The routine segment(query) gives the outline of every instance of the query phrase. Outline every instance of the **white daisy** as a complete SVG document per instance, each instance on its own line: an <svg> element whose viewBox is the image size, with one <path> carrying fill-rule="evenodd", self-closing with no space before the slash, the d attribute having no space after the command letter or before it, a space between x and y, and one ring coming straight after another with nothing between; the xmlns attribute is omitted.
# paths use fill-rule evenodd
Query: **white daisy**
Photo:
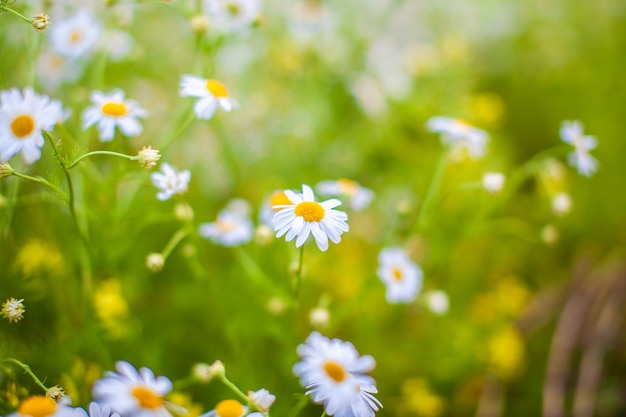
<svg viewBox="0 0 626 417"><path fill-rule="evenodd" d="M272 405L276 399L276 395L271 394L267 389L263 388L256 391L249 391L247 395L251 402L259 408L265 412L267 412Z"/></svg>
<svg viewBox="0 0 626 417"><path fill-rule="evenodd" d="M89 417L121 417L117 412L112 412L111 407L107 404L99 404L95 402L91 402L89 405L89 414L88 412Z"/></svg>
<svg viewBox="0 0 626 417"><path fill-rule="evenodd" d="M333 209L342 204L339 200L333 199L320 203L316 202L313 190L307 185L303 185L303 193L299 194L289 190L285 190L285 194L292 204L278 205L274 207L282 209L273 216L274 229L277 233L278 239L286 234L286 241L290 241L297 237L296 242L296 247L302 246L311 233L319 249L325 252L328 248L328 238L334 243L339 243L341 239L341 234L348 231L349 227L346 222L348 217L346 213Z"/></svg>
<svg viewBox="0 0 626 417"><path fill-rule="evenodd" d="M102 143L110 141L114 138L116 125L120 129L123 134L129 137L137 136L144 130L137 118L140 117L144 118L148 116L148 111L142 107L134 100L128 99L124 99L125 93L119 89L114 89L111 93L107 94L97 91L92 92L90 96L93 105L87 108L82 114L83 122L83 130L96 123Z"/></svg>
<svg viewBox="0 0 626 417"><path fill-rule="evenodd" d="M407 254L402 248L383 248L378 256L379 264L377 273L382 282L387 286L386 298L389 303L408 303L414 300L422 288L423 273L420 267L415 263L410 260Z"/></svg>
<svg viewBox="0 0 626 417"><path fill-rule="evenodd" d="M561 138L564 142L574 146L574 151L568 155L568 163L572 166L577 169L580 174L589 177L597 170L598 161L588 153L597 147L597 139L593 136L583 135L583 125L578 121L565 121L562 125L560 131Z"/></svg>
<svg viewBox="0 0 626 417"><path fill-rule="evenodd" d="M0 159L6 161L19 152L21 152L24 163L31 164L41 157L41 148L45 142L41 130L51 130L57 122L61 121L63 117L63 110L60 102L56 100L51 100L48 96L36 94L31 87L26 87L23 92L15 88L0 92Z"/></svg>
<svg viewBox="0 0 626 417"><path fill-rule="evenodd" d="M179 90L181 97L195 97L199 98L194 105L194 111L198 119L207 120L212 118L218 107L221 107L224 111L229 112L238 106L237 101L231 98L225 86L219 81L212 79L207 79L193 75L182 75Z"/></svg>
<svg viewBox="0 0 626 417"><path fill-rule="evenodd" d="M224 210L219 213L216 222L204 223L199 226L199 231L200 235L217 243L223 246L230 247L247 243L252 240L254 233L254 227L252 221L246 216L231 210Z"/></svg>
<svg viewBox="0 0 626 417"><path fill-rule="evenodd" d="M55 89L62 83L75 81L83 74L83 65L71 61L59 54L51 50L46 49L42 51L38 57L36 66L38 78L46 89Z"/></svg>
<svg viewBox="0 0 626 417"><path fill-rule="evenodd" d="M114 411L126 417L172 417L170 413L165 406L164 396L172 390L172 382L166 377L162 376L156 377L152 371L146 367L136 370L129 362L119 361L116 365L116 372L107 372L104 377L95 382L92 389L94 400L104 406L108 406Z"/></svg>
<svg viewBox="0 0 626 417"><path fill-rule="evenodd" d="M427 128L433 132L437 132L441 134L441 142L445 145L460 149L465 148L472 159L477 159L483 157L486 151L486 146L489 138L487 133L466 123L465 121L448 117L440 116L431 117L427 122Z"/></svg>
<svg viewBox="0 0 626 417"><path fill-rule="evenodd" d="M33 395L23 400L20 404L15 412L7 415L7 417L30 417L34 416L41 417L85 417L84 409L74 408L60 402L58 403L51 398L40 395Z"/></svg>
<svg viewBox="0 0 626 417"><path fill-rule="evenodd" d="M340 179L335 181L331 180L323 181L316 185L316 189L319 194L327 196L336 196L338 197L345 196L349 198L349 203L350 207L357 211L362 210L368 207L374 195L373 191L360 185L356 182L348 179Z"/></svg>
<svg viewBox="0 0 626 417"><path fill-rule="evenodd" d="M151 179L154 186L160 190L157 194L157 199L164 201L169 199L174 195L182 194L186 192L191 178L191 174L189 170L185 170L178 172L168 163L161 163L161 172L155 172L151 174Z"/></svg>
<svg viewBox="0 0 626 417"><path fill-rule="evenodd" d="M338 339L329 339L318 332L312 332L308 337L305 344L298 345L297 352L302 359L293 368L294 372L300 379L300 383L308 389L307 394L311 395L312 400L317 403L323 403L327 414L336 417L372 417L382 404L373 396L377 391L374 379L364 374L375 368L375 360L370 355L360 356L352 344Z"/></svg>
<svg viewBox="0 0 626 417"><path fill-rule="evenodd" d="M200 417L242 417L247 414L248 408L236 400L228 399L219 402L214 409L206 413L201 415Z"/></svg>
<svg viewBox="0 0 626 417"><path fill-rule="evenodd" d="M88 54L95 46L100 36L102 23L90 13L81 10L81 11L69 17L54 22L49 31L53 50L66 58L75 59Z"/></svg>
<svg viewBox="0 0 626 417"><path fill-rule="evenodd" d="M261 0L203 0L203 10L209 17L211 22L217 30L225 32L243 29L251 25L259 15L261 10Z"/></svg>

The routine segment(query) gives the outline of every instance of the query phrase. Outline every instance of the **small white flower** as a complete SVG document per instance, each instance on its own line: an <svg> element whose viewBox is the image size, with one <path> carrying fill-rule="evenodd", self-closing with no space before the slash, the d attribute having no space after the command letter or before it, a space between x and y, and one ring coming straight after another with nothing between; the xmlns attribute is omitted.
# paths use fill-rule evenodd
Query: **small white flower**
<svg viewBox="0 0 626 417"><path fill-rule="evenodd" d="M217 30L225 32L243 29L250 26L259 15L261 10L261 0L203 0L203 10L209 17L211 23Z"/></svg>
<svg viewBox="0 0 626 417"><path fill-rule="evenodd" d="M121 61L128 56L132 49L135 42L132 36L128 32L118 29L114 29L108 31L105 35L103 48L111 61L117 62Z"/></svg>
<svg viewBox="0 0 626 417"><path fill-rule="evenodd" d="M136 370L129 362L119 361L116 365L116 372L107 372L105 376L94 383L92 393L95 401L99 403L101 407L106 406L126 417L168 417L172 416L165 406L164 396L172 390L172 382L166 377L162 376L156 377L152 371L146 367Z"/></svg>
<svg viewBox="0 0 626 417"><path fill-rule="evenodd" d="M482 181L483 186L486 191L490 194L497 194L503 189L506 178L502 173L489 172L484 175Z"/></svg>
<svg viewBox="0 0 626 417"><path fill-rule="evenodd" d="M83 65L69 60L58 53L48 49L42 51L38 57L36 67L38 77L42 84L49 89L55 89L61 84L67 82L72 82L79 78L83 72Z"/></svg>
<svg viewBox="0 0 626 417"><path fill-rule="evenodd" d="M272 394L266 389L263 388L256 391L249 391L247 395L250 400L259 408L265 412L267 412L275 401L276 396Z"/></svg>
<svg viewBox="0 0 626 417"><path fill-rule="evenodd" d="M301 385L307 388L307 392L315 403L323 403L327 414L336 417L373 417L375 413L382 405L374 396L377 391L374 379L365 374L373 369L375 365L374 358L368 355L360 356L352 343L343 341L339 339L329 339L318 332L312 332L308 337L305 344L298 345L297 352L302 359L293 368L295 374L299 377Z"/></svg>
<svg viewBox="0 0 626 417"><path fill-rule="evenodd" d="M199 228L199 234L204 237L223 246L230 247L236 246L247 243L252 240L254 233L254 227L251 220L246 216L231 210L223 210L218 215L216 222L206 223L201 224Z"/></svg>
<svg viewBox="0 0 626 417"><path fill-rule="evenodd" d="M1 310L3 317L9 320L9 322L17 322L22 319L25 311L25 308L23 304L24 299L9 298L2 306L2 310Z"/></svg>
<svg viewBox="0 0 626 417"><path fill-rule="evenodd" d="M316 189L320 195L338 197L345 196L349 198L349 203L350 207L357 211L362 210L368 207L374 195L373 191L360 185L354 181L346 179L340 179L335 181L331 180L323 181L316 185Z"/></svg>
<svg viewBox="0 0 626 417"><path fill-rule="evenodd" d="M84 417L85 415L84 411L78 408L74 408L60 402L58 403L51 398L40 395L34 395L22 400L16 412L7 415L7 417L30 417L34 416L43 417Z"/></svg>
<svg viewBox="0 0 626 417"><path fill-rule="evenodd" d="M422 270L417 264L410 260L407 254L402 248L383 248L378 256L379 264L377 273L382 282L386 285L386 298L389 303L408 303L414 300L420 292L422 286L423 274Z"/></svg>
<svg viewBox="0 0 626 417"><path fill-rule="evenodd" d="M82 114L83 122L83 129L87 129L96 122L99 133L101 142L107 142L112 140L115 135L115 128L118 127L125 136L132 137L137 136L143 131L143 127L137 119L139 117L144 118L148 116L148 111L142 107L134 100L124 98L125 94L121 89L115 89L111 93L107 94L98 91L94 91L90 96L93 105L87 108Z"/></svg>
<svg viewBox="0 0 626 417"><path fill-rule="evenodd" d="M219 402L213 410L202 415L199 417L242 417L247 414L248 409L246 406L242 405L239 401L228 399Z"/></svg>
<svg viewBox="0 0 626 417"><path fill-rule="evenodd" d="M461 120L443 116L437 116L430 118L427 122L427 127L430 131L440 133L442 143L447 146L462 148L466 149L471 159L480 159L486 153L486 146L489 138L487 133L480 129L474 127Z"/></svg>
<svg viewBox="0 0 626 417"><path fill-rule="evenodd" d="M183 75L181 79L179 92L182 97L195 97L199 98L194 105L194 111L198 119L207 120L212 118L218 107L221 107L224 111L229 112L238 106L237 101L231 98L225 86L217 80L203 78L193 75Z"/></svg>
<svg viewBox="0 0 626 417"><path fill-rule="evenodd" d="M324 307L316 307L310 311L309 316L309 320L312 326L316 328L322 328L328 325L330 318L330 313L328 309Z"/></svg>
<svg viewBox="0 0 626 417"><path fill-rule="evenodd" d="M41 130L51 130L55 124L61 121L63 117L63 110L60 102L56 100L51 100L48 96L36 94L31 87L27 87L21 92L16 88L11 89L0 92L0 159L6 161L16 154L20 152L25 163L30 164L38 160L41 156L41 148L45 141Z"/></svg>
<svg viewBox="0 0 626 417"><path fill-rule="evenodd" d="M112 412L111 407L107 404L100 404L96 402L91 402L89 405L89 417L121 417L117 412Z"/></svg>
<svg viewBox="0 0 626 417"><path fill-rule="evenodd" d="M161 166L161 172L155 172L151 174L151 179L154 186L160 190L157 194L157 199L164 201L169 199L174 195L182 194L186 192L191 178L191 173L189 170L185 170L178 172L168 163L163 163Z"/></svg>
<svg viewBox="0 0 626 417"><path fill-rule="evenodd" d="M571 211L572 203L571 197L567 193L561 192L555 195L552 200L552 209L555 215L559 216L563 216L567 214Z"/></svg>
<svg viewBox="0 0 626 417"><path fill-rule="evenodd" d="M597 148L597 139L593 136L583 135L583 125L578 121L564 121L560 130L561 139L574 147L574 151L568 155L568 161L569 165L577 169L580 174L589 177L597 170L598 161L590 155L589 151Z"/></svg>
<svg viewBox="0 0 626 417"><path fill-rule="evenodd" d="M75 59L90 53L96 44L100 36L101 30L101 22L88 12L81 11L69 17L54 22L49 31L50 40L52 44L52 49L66 58Z"/></svg>
<svg viewBox="0 0 626 417"><path fill-rule="evenodd" d="M424 297L427 307L434 313L440 315L447 313L449 306L449 299L447 295L444 291L438 290L432 290L424 293Z"/></svg>
<svg viewBox="0 0 626 417"><path fill-rule="evenodd" d="M349 227L346 222L348 217L346 213L333 209L342 204L339 200L333 199L320 203L316 202L312 189L307 185L303 185L303 193L299 194L289 190L285 190L285 194L292 204L274 206L281 209L273 218L274 229L277 233L278 239L286 234L286 241L290 241L297 237L296 242L296 247L302 246L308 237L312 234L319 249L325 252L328 248L328 238L334 243L339 243L341 239L341 234L348 231Z"/></svg>

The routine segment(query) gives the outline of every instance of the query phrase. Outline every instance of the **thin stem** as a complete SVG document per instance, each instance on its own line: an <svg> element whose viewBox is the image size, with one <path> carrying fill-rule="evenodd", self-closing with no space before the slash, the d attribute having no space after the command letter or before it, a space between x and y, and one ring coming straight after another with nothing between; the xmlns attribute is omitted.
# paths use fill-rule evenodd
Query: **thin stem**
<svg viewBox="0 0 626 417"><path fill-rule="evenodd" d="M69 209L76 222L78 228L78 222L76 217L75 204L75 194L71 177L69 173L69 169L65 164L54 141L47 131L41 131L44 136L50 143L53 148L54 154L55 157L63 169L68 185L68 192L69 196L68 201Z"/></svg>
<svg viewBox="0 0 626 417"><path fill-rule="evenodd" d="M304 245L300 247L299 260L298 267L295 278L294 279L294 299L297 299L298 297L299 292L301 284L302 278L303 263Z"/></svg>
<svg viewBox="0 0 626 417"><path fill-rule="evenodd" d="M22 368L28 375L30 375L37 385L47 392L48 391L48 387L46 387L43 383L32 371L29 365L25 364L18 360L11 358L6 358L8 359L3 359L0 361L5 362L11 362L16 364Z"/></svg>
<svg viewBox="0 0 626 417"><path fill-rule="evenodd" d="M0 11L7 11L15 15L26 22L30 24L32 24L32 19L27 17L16 11L11 8L4 6L0 6Z"/></svg>
<svg viewBox="0 0 626 417"><path fill-rule="evenodd" d="M184 227L177 231L170 239L161 253L165 261L170 254L173 250L182 240L189 232L188 227Z"/></svg>
<svg viewBox="0 0 626 417"><path fill-rule="evenodd" d="M327 414L325 409L321 415L321 417L326 417Z"/></svg>
<svg viewBox="0 0 626 417"><path fill-rule="evenodd" d="M233 383L227 378L225 374L221 374L220 377L221 381L237 395L241 399L247 403L251 408L257 408L245 394Z"/></svg>
<svg viewBox="0 0 626 417"><path fill-rule="evenodd" d="M448 153L446 149L441 155L438 161L433 175L427 191L421 206L417 220L417 226L421 231L425 227L430 219L429 218L431 207L440 189L448 159Z"/></svg>
<svg viewBox="0 0 626 417"><path fill-rule="evenodd" d="M23 179L40 183L46 185L60 195L63 199L67 201L68 197L63 190L62 191L59 187L42 177L37 177L31 176L14 171L13 171L12 175Z"/></svg>
<svg viewBox="0 0 626 417"><path fill-rule="evenodd" d="M191 122L195 120L195 115L194 110L190 108L184 113L189 113L186 119L178 124L178 128L174 130L172 134L168 137L166 139L159 147L162 152L170 146L176 138L177 138L187 129ZM180 116L184 118L184 114Z"/></svg>
<svg viewBox="0 0 626 417"><path fill-rule="evenodd" d="M98 155L107 155L119 157L124 158L131 160L137 160L139 156L133 156L111 151L93 151L85 154L79 157L75 160L66 166L66 169L69 170L75 167L78 163L87 158L91 156Z"/></svg>
<svg viewBox="0 0 626 417"><path fill-rule="evenodd" d="M301 410L306 406L308 402L308 398L304 395L302 395L296 404L291 411L288 417L297 417Z"/></svg>

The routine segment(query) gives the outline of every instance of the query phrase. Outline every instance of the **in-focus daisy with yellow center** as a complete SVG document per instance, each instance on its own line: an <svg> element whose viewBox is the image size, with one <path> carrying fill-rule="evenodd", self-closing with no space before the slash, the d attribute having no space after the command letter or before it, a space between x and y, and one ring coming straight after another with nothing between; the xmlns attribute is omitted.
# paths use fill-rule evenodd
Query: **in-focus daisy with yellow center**
<svg viewBox="0 0 626 417"><path fill-rule="evenodd" d="M374 396L377 391L374 379L366 374L375 368L375 359L368 355L360 356L352 343L343 341L339 339L330 339L317 332L312 332L308 337L305 344L298 345L297 352L302 359L294 366L293 371L299 377L301 385L308 389L306 394L310 395L314 402L323 404L327 414L336 417L373 417L375 413L382 405Z"/></svg>
<svg viewBox="0 0 626 417"><path fill-rule="evenodd" d="M41 156L41 148L45 142L41 130L51 130L57 122L61 121L63 117L63 111L60 102L56 100L51 100L48 96L36 94L32 88L27 87L21 92L18 88L13 88L0 92L0 160L7 161L16 154L20 152L25 163L30 164L38 160Z"/></svg>
<svg viewBox="0 0 626 417"><path fill-rule="evenodd" d="M408 257L408 254L401 248L389 247L381 250L378 257L379 263L377 274L386 287L386 298L389 303L408 303L414 300L420 292L422 286L423 274L422 269Z"/></svg>
<svg viewBox="0 0 626 417"><path fill-rule="evenodd" d="M7 417L84 417L85 415L84 411L80 409L71 407L64 404L55 402L53 399L42 395L33 395L23 400L20 404L15 412L8 415Z"/></svg>
<svg viewBox="0 0 626 417"><path fill-rule="evenodd" d="M341 234L350 230L347 221L348 217L346 213L333 209L342 204L339 200L333 199L318 203L310 186L304 184L302 195L287 189L284 193L291 204L282 204L274 207L282 209L273 216L273 225L279 239L286 234L286 241L290 241L296 238L296 247L301 247L310 235L312 235L320 251L327 251L329 238L335 244L341 242Z"/></svg>
<svg viewBox="0 0 626 417"><path fill-rule="evenodd" d="M93 105L87 108L82 114L84 130L97 123L100 139L103 143L110 141L114 138L116 126L125 135L129 137L133 137L138 135L144 130L137 118L144 118L148 116L148 111L139 105L135 100L125 99L125 92L119 89L114 89L111 93L107 94L99 91L94 91L90 96Z"/></svg>
<svg viewBox="0 0 626 417"><path fill-rule="evenodd" d="M238 106L237 101L231 98L227 89L222 83L214 79L206 79L198 76L185 74L181 77L179 92L182 97L197 97L198 99L194 106L194 111L197 118L203 120L208 120L212 118L218 108L221 107L224 111L229 112Z"/></svg>
<svg viewBox="0 0 626 417"><path fill-rule="evenodd" d="M117 372L107 372L104 377L95 382L92 389L93 400L104 406L108 406L111 410L120 414L125 417L171 417L172 415L166 407L164 396L172 390L172 382L166 377L162 376L156 377L150 369L144 367L138 370L126 361L120 361L115 364Z"/></svg>
<svg viewBox="0 0 626 417"><path fill-rule="evenodd" d="M486 148L489 137L485 131L472 126L463 120L442 116L436 116L431 118L427 122L427 128L431 131L441 133L441 144L457 149L465 149L471 159L480 159L486 152Z"/></svg>
<svg viewBox="0 0 626 417"><path fill-rule="evenodd" d="M229 399L221 401L216 405L214 409L208 412L201 415L200 417L242 417L247 414L248 408L236 400Z"/></svg>

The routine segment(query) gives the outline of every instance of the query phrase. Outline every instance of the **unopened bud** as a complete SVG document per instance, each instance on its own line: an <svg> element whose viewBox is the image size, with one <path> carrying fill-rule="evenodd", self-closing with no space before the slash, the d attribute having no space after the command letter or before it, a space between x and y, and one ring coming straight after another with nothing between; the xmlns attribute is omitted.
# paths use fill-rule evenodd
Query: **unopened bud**
<svg viewBox="0 0 626 417"><path fill-rule="evenodd" d="M8 162L2 161L0 161L0 178L7 177L13 175L14 171L12 167L10 166Z"/></svg>
<svg viewBox="0 0 626 417"><path fill-rule="evenodd" d="M63 388L58 385L57 385L50 387L46 392L46 396L56 401L57 402L62 398L65 396L65 392Z"/></svg>
<svg viewBox="0 0 626 417"><path fill-rule="evenodd" d="M43 31L49 28L51 23L50 19L48 15L44 13L40 13L38 14L33 16L31 20L31 23L34 29L38 31Z"/></svg>
<svg viewBox="0 0 626 417"><path fill-rule="evenodd" d="M137 159L141 166L147 169L151 168L156 165L156 163L161 157L159 151L148 146L149 147L144 147L138 152Z"/></svg>
<svg viewBox="0 0 626 417"><path fill-rule="evenodd" d="M146 261L146 266L149 270L153 272L157 272L161 271L164 265L165 261L165 260L162 254L158 253L152 253L147 256Z"/></svg>
<svg viewBox="0 0 626 417"><path fill-rule="evenodd" d="M207 33L210 27L210 20L206 15L200 14L191 18L190 23L191 29L194 34L199 35L203 35Z"/></svg>
<svg viewBox="0 0 626 417"><path fill-rule="evenodd" d="M175 205L175 215L178 220L182 222L189 222L193 220L194 216L194 212L191 206L187 203L182 202Z"/></svg>

